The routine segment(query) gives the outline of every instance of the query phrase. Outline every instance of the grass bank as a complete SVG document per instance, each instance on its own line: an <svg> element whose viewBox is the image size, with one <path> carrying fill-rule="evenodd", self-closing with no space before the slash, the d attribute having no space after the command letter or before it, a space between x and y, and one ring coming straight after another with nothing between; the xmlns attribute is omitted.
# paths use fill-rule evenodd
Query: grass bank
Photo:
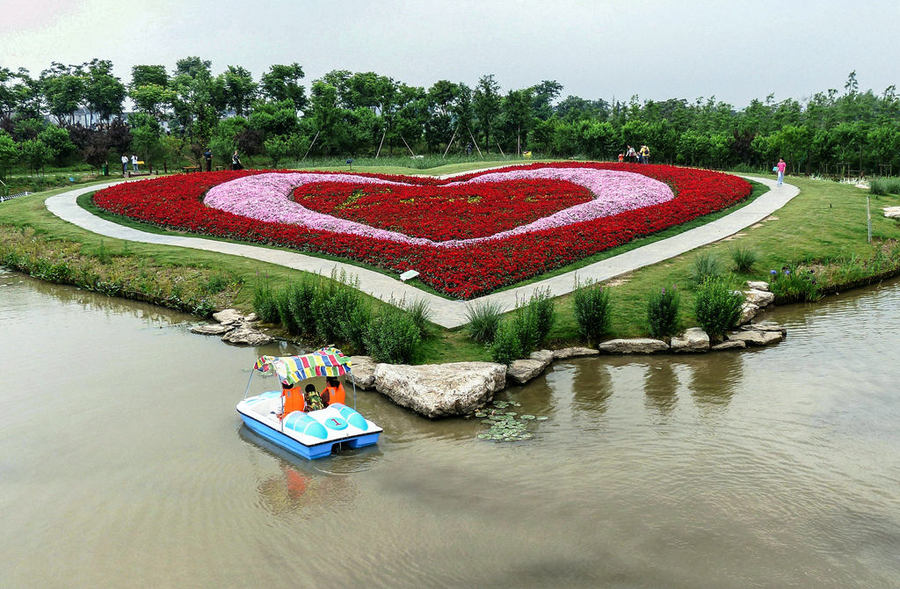
<svg viewBox="0 0 900 589"><path fill-rule="evenodd" d="M767 279L771 269L800 268L814 271L820 292L827 293L897 274L900 269L900 223L883 217L880 207L900 205L900 196L871 196L874 246L866 243L866 192L852 186L825 181L789 178L802 192L774 215L728 239L610 281L611 320L608 337L647 336L647 301L659 288L676 286L681 294L679 320L683 328L697 324L692 310L696 288L691 278L697 257L702 254L717 260L722 273L735 289L748 279ZM0 205L0 263L45 279L74 285L110 294L143 300L203 315L215 308L233 306L250 312L256 285L264 276L275 287L300 280L304 273L244 258L180 248L134 243L101 237L58 219L46 210L43 200L63 189L18 198ZM431 336L424 341L417 361L428 362L489 359L487 350L469 338L464 329L448 330L431 325ZM556 320L547 340L550 346L580 343L573 312L572 295L555 298ZM483 168L484 162L468 161L427 169L392 166L364 167L353 164L353 170L403 174L424 173L442 175ZM750 270L736 271L732 259L735 248L751 251L757 259ZM665 232L595 256L599 260L669 235ZM376 313L385 309L386 304L369 297L364 297ZM347 169L347 166L324 166L320 169Z"/></svg>

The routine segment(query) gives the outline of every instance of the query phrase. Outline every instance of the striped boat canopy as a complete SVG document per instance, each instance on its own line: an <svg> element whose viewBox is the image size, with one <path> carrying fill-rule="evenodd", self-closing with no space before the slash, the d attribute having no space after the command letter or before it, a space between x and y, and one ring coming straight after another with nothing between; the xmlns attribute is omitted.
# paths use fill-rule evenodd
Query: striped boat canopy
<svg viewBox="0 0 900 589"><path fill-rule="evenodd" d="M351 373L351 360L335 347L321 349L306 355L282 357L266 356L259 357L253 368L262 372L273 370L283 384L295 384L303 380L317 376L336 377Z"/></svg>

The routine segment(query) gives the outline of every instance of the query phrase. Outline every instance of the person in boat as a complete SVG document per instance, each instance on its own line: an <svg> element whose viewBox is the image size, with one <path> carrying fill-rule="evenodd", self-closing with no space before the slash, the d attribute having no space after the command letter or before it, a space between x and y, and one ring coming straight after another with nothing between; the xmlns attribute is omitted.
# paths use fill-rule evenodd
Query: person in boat
<svg viewBox="0 0 900 589"><path fill-rule="evenodd" d="M315 411L325 408L325 404L323 401L314 384L307 384L305 391L305 397L306 407L305 411Z"/></svg>
<svg viewBox="0 0 900 589"><path fill-rule="evenodd" d="M282 413L277 417L281 418L295 411L306 411L306 404L305 397L301 390L293 384L289 383L282 383L282 394L283 408Z"/></svg>
<svg viewBox="0 0 900 589"><path fill-rule="evenodd" d="M345 404L345 391L341 383L336 378L330 377L326 377L326 386L322 393L322 399L325 405L328 406L334 403L338 403Z"/></svg>

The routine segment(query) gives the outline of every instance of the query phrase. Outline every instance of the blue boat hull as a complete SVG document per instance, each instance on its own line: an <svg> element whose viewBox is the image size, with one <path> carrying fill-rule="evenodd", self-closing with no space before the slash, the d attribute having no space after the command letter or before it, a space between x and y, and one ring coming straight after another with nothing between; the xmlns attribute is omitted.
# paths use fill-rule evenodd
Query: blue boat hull
<svg viewBox="0 0 900 589"><path fill-rule="evenodd" d="M239 412L244 423L250 430L279 447L304 458L311 460L330 456L335 445L343 444L352 449L360 448L376 444L379 438L380 432L365 434L349 438L327 441L314 445L308 446L244 414Z"/></svg>

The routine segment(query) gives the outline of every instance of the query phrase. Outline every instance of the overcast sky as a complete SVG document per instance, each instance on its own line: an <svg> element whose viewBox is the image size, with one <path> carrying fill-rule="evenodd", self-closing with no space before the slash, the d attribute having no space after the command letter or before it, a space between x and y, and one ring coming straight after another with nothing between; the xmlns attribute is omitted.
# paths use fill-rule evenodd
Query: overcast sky
<svg viewBox="0 0 900 589"><path fill-rule="evenodd" d="M98 58L111 60L126 84L134 64L164 64L171 71L177 59L194 54L211 61L215 74L232 64L247 67L257 79L272 63L301 63L308 83L331 70L372 71L412 85L427 87L442 78L474 85L482 74L494 73L504 92L552 78L565 86L561 97L571 94L586 98L627 99L635 93L642 99L716 97L743 108L752 98L805 99L815 92L843 86L849 72L856 70L860 87L881 93L889 84L900 84L900 2L896 0L818 1L590 0L404 0L240 0L195 1L175 0L0 0L0 67L27 67L35 77L53 61L74 64Z"/></svg>

